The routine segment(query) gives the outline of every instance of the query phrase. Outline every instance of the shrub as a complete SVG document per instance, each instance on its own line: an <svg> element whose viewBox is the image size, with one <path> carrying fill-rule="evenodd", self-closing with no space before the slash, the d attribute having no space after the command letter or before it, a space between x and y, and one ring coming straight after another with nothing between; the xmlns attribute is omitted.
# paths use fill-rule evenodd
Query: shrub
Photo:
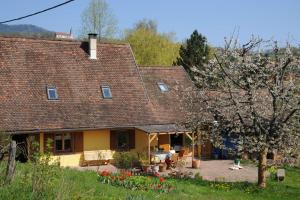
<svg viewBox="0 0 300 200"><path fill-rule="evenodd" d="M49 189L53 187L57 180L60 169L57 162L54 161L51 157L51 153L48 152L50 152L51 144L52 141L47 141L45 149L45 153L40 153L38 149L39 149L39 144L35 140L32 144L33 150L34 148L34 153L33 153L30 165L31 165L31 171L26 173L28 173L29 174L24 174L24 178L26 179L30 177L31 177L31 182L33 199L38 199L43 198L46 193Z"/></svg>
<svg viewBox="0 0 300 200"><path fill-rule="evenodd" d="M116 167L124 169L129 169L133 167L135 165L139 164L139 160L137 154L133 152L116 152L113 157L113 162Z"/></svg>

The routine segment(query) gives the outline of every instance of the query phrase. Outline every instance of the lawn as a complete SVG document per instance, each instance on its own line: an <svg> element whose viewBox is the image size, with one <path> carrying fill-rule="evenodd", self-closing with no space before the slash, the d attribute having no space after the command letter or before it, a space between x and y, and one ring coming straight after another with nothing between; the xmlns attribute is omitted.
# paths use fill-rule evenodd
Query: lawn
<svg viewBox="0 0 300 200"><path fill-rule="evenodd" d="M131 200L162 199L186 199L227 200L253 199L257 200L261 199L268 200L281 200L285 199L292 200L300 199L300 168L287 168L286 173L287 176L285 182L268 181L268 188L264 190L258 189L255 185L242 183L226 184L215 184L211 182L196 180L178 180L170 179L166 180L177 189L168 193L160 193L153 191L133 191L120 187L107 185L100 183L95 172L89 171L81 172L71 169L56 169L51 172L51 179L41 199L126 199ZM32 195L32 166L28 164L18 164L15 178L11 185L0 187L0 199L35 199ZM36 183L41 185L43 183Z"/></svg>

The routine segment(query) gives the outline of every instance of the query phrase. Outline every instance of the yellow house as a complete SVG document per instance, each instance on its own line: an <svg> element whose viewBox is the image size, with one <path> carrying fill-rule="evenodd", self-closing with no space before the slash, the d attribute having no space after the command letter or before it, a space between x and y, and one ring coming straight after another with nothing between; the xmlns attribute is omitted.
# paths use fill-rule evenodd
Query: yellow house
<svg viewBox="0 0 300 200"><path fill-rule="evenodd" d="M162 148L166 151L183 146L188 139L194 138L188 131L176 124L184 120L184 111L176 89L179 85L185 88L191 87L192 83L182 67L137 66L129 44L122 44L97 42L95 34L90 34L88 41L36 39L7 37L0 37L0 113L0 129L12 135L14 140L30 154L30 148L27 143L28 139L34 139L39 142L41 152L45 151L48 146L62 166L79 166L87 159L95 159L95 155L104 160L112 159L113 152L120 150L130 150L148 155L156 148ZM21 155L18 159L26 162L26 157ZM48 137L53 141L51 145L47 145Z"/></svg>

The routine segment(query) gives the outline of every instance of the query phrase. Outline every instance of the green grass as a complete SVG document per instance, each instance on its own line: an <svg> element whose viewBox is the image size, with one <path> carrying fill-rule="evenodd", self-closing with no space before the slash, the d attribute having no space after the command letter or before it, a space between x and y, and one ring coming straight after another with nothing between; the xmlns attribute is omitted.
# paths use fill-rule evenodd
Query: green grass
<svg viewBox="0 0 300 200"><path fill-rule="evenodd" d="M212 187L212 182L197 180L181 180L167 179L177 189L169 193L159 193L152 191L147 192L143 191L133 191L118 187L102 184L98 181L96 173L91 171L81 172L70 169L57 170L49 187L44 195L43 199L125 199L146 200L157 199L161 200L166 199L179 199L183 200L188 199L223 200L239 200L243 199L248 200L277 200L286 200L300 200L300 169L294 168L286 168L286 180L282 182L278 182L269 180L267 189L263 190L259 189L253 184L238 183L230 184L219 184ZM35 199L32 195L31 182L30 174L32 166L28 164L18 164L15 178L11 185L0 187L0 199Z"/></svg>

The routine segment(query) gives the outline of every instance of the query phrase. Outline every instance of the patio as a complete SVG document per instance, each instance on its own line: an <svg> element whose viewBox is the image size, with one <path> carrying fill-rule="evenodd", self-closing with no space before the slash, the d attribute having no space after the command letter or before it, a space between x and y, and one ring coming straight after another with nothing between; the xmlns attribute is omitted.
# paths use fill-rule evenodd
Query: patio
<svg viewBox="0 0 300 200"><path fill-rule="evenodd" d="M242 181L255 182L257 181L257 167L249 165L247 165L243 166L243 169L237 170L232 170L228 169L233 165L233 160L208 160L202 161L201 159L200 169L195 169L191 168L191 159L187 161L187 164L183 171L191 172L195 175L196 173L200 173L204 180L214 180L219 179L224 180L230 182ZM101 171L118 172L118 169L114 166L110 164L106 165L99 166L79 167L75 167L75 169L77 169L81 171L87 170L98 171L96 170ZM166 175L171 171L169 170L165 172L160 172L161 175Z"/></svg>

